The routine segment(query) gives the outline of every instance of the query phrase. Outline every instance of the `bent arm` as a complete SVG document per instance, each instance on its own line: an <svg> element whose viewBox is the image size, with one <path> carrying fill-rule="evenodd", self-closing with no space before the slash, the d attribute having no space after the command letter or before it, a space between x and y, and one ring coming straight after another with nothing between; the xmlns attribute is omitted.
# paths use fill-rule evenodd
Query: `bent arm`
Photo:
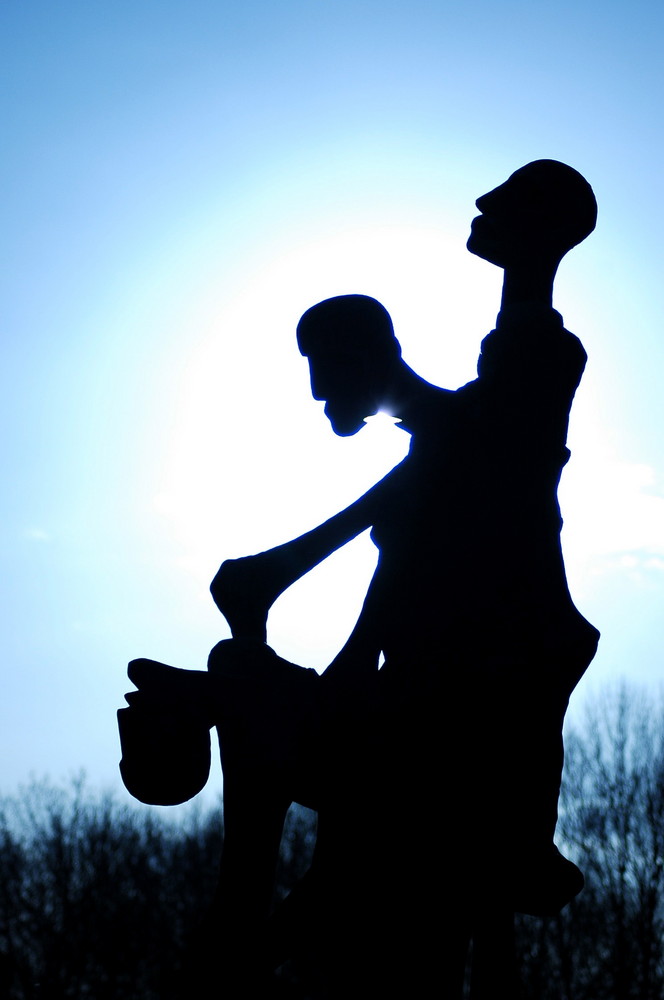
<svg viewBox="0 0 664 1000"><path fill-rule="evenodd" d="M234 638L257 638L265 642L267 616L270 608L280 594L331 554L374 523L378 511L390 502L404 475L404 460L353 504L315 528L293 540L261 553L243 558L227 560L223 563L213 580L210 588L214 602L227 620Z"/></svg>

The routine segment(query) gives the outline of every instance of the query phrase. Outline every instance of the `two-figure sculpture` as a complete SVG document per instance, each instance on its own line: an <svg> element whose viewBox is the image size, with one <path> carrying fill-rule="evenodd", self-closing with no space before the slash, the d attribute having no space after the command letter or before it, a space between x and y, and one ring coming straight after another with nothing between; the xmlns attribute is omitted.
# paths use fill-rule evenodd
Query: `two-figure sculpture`
<svg viewBox="0 0 664 1000"><path fill-rule="evenodd" d="M566 441L569 411L586 362L585 350L552 307L553 282L561 258L594 229L597 209L592 189L578 172L558 161L538 160L516 171L505 183L478 199L467 248L505 272L497 327L482 341L477 378L454 391L432 386L405 364L386 308L366 295L346 295L325 300L304 313L297 328L298 347L309 363L312 389L337 435L354 435L378 409L392 414L412 437L408 456L352 506L294 541L257 555L223 563L210 589L234 636L213 648L206 671L181 670L148 660L132 660L128 675L137 688L119 714L123 747L122 775L129 790L144 802L170 804L192 797L208 779L211 727L218 731L224 777L225 843L210 935L219 939L231 995L293 957L328 996L364 996L385 990L460 996L469 941L474 948L474 997L491 996L501 976L500 957L513 913L555 914L581 890L584 877L553 845L563 758L562 723L571 692L594 656L599 635L573 605L565 577L556 486L569 456ZM266 645L266 617L278 595L336 549L370 526L379 559L356 626L342 650L321 675L289 663ZM311 868L285 901L270 913L274 870L285 813L293 800L318 810L317 842Z"/></svg>

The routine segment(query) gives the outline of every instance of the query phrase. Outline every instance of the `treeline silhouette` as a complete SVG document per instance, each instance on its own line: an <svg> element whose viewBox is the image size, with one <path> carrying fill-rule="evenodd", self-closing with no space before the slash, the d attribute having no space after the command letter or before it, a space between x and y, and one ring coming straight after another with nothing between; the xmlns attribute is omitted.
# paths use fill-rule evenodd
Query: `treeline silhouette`
<svg viewBox="0 0 664 1000"><path fill-rule="evenodd" d="M557 837L587 877L584 890L558 917L546 920L518 918L518 948L523 984L523 997L546 1000L661 1000L664 996L664 706L660 697L657 705L644 691L625 685L604 693L588 704L584 720L566 736L566 759Z"/></svg>
<svg viewBox="0 0 664 1000"><path fill-rule="evenodd" d="M93 792L81 778L65 788L39 781L0 802L0 999L5 1000L125 1000L166 1000L177 995L178 972L188 943L214 890L223 832L220 809L192 809L176 824L157 811ZM522 1000L659 1000L664 996L664 709L653 705L635 688L622 687L591 701L584 723L568 733L558 840L586 874L586 889L557 917L544 919L521 916L517 921L517 948ZM284 837L276 893L282 896L307 867L315 837L315 815L294 807L290 812ZM291 968L284 968L275 983L275 996L312 997Z"/></svg>

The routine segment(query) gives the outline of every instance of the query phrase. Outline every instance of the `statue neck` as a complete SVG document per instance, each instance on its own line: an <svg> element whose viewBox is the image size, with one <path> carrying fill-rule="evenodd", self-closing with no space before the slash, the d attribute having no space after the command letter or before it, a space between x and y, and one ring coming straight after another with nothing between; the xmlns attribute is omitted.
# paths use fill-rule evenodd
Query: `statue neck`
<svg viewBox="0 0 664 1000"><path fill-rule="evenodd" d="M505 267L501 304L501 310L519 303L527 302L550 308L552 304L553 285L559 261L550 261L534 260Z"/></svg>

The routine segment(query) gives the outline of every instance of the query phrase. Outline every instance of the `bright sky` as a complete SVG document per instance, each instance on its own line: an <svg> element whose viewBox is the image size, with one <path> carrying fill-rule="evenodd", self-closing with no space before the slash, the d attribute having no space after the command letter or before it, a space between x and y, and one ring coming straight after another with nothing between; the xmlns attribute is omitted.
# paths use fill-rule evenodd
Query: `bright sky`
<svg viewBox="0 0 664 1000"><path fill-rule="evenodd" d="M427 379L452 388L472 378L480 340L493 326L499 300L500 272L464 251L475 199L532 158L551 157L570 163L590 179L601 207L597 232L562 264L554 302L591 357L572 415L571 458L561 490L568 575L578 607L603 633L601 648L582 689L620 674L658 686L664 637L664 416L661 343L664 210L661 193L664 8L651 2L470 0L464 4L425 0L142 1L7 0L0 9L3 77L4 306L2 547L4 604L1 790L10 791L31 773L62 778L84 766L94 784L118 785L115 710L123 704L126 660L143 654L182 666L203 667L210 646L229 633L207 592L209 582L223 558L254 552L295 536L353 500L403 455L408 437L379 418L354 439L336 439L309 391L306 362L297 353L293 330L302 311L321 298L350 291L376 295L392 313L406 360ZM363 537L281 598L270 620L269 640L281 654L323 668L350 632L372 571L373 546Z"/></svg>

